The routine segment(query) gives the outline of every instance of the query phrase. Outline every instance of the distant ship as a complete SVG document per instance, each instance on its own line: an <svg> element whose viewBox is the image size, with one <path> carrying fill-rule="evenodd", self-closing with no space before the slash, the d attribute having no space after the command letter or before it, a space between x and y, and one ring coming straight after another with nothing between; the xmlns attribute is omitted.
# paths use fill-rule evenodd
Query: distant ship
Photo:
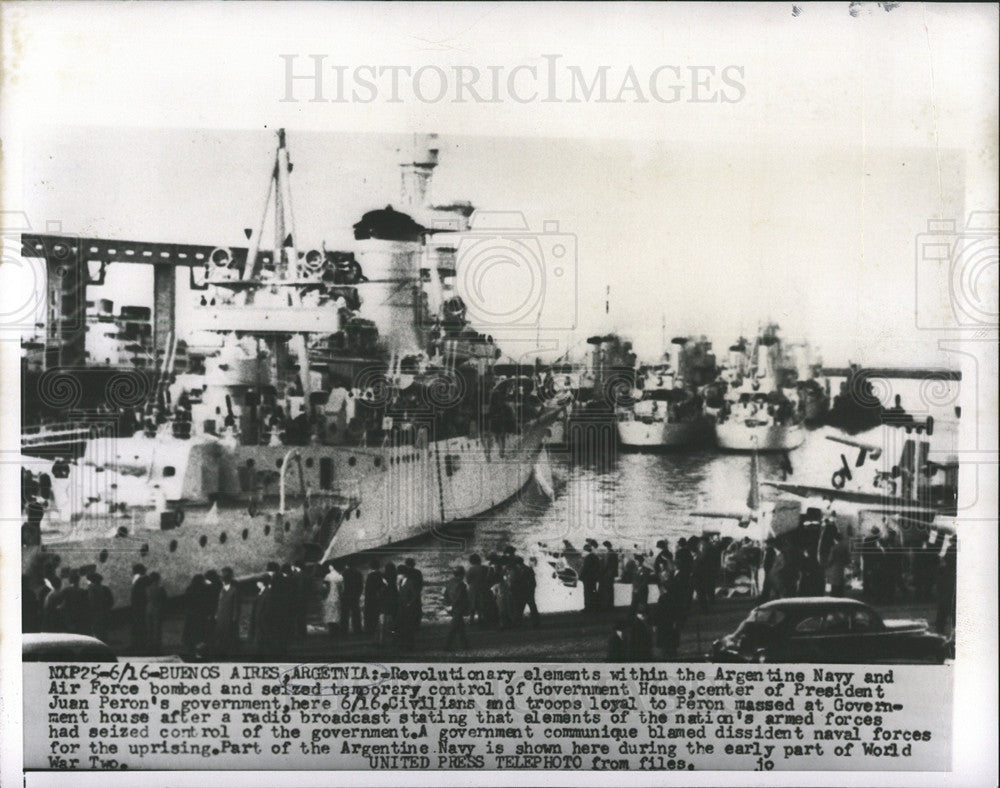
<svg viewBox="0 0 1000 788"><path fill-rule="evenodd" d="M618 406L617 425L619 440L626 448L674 448L694 445L711 437L711 421L704 413L699 388L715 376L715 359L711 352L711 344L703 338L680 338L672 340L672 349L665 352L665 363L649 367L640 367L635 374L634 402Z"/></svg>
<svg viewBox="0 0 1000 788"><path fill-rule="evenodd" d="M726 387L722 393L716 392L709 411L715 418L715 436L719 448L732 451L787 451L797 448L805 439L804 417L797 401L794 372L783 365L783 354L778 325L769 324L762 328L751 347L743 340L730 348L729 362L720 381Z"/></svg>
<svg viewBox="0 0 1000 788"><path fill-rule="evenodd" d="M79 461L24 459L21 471L24 511L22 571L31 583L40 584L56 570L100 571L119 605L128 603L134 563L158 570L169 593L180 593L194 574L229 566L240 579L260 574L268 561L321 560L336 558L410 539L454 520L471 518L506 501L529 482L549 429L566 405L561 395L543 402L531 377L498 375L492 370L500 349L466 322L462 300L454 291L454 242L390 208L367 213L355 228L359 254L296 249L285 204L290 166L283 132L279 132L270 193L275 194L275 249L262 252L260 230L251 235L249 250L218 248L207 254L200 282L191 281L203 298L185 328L217 342L199 371L177 369L179 339L173 336L157 365L155 389L140 408L134 429L115 439L90 439ZM420 197L438 153L428 139L403 175L415 174Z"/></svg>

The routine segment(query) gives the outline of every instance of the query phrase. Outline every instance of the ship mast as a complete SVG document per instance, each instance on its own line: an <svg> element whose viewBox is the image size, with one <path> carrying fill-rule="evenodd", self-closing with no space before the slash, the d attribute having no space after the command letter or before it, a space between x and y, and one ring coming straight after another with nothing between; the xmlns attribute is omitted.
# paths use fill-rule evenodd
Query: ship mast
<svg viewBox="0 0 1000 788"><path fill-rule="evenodd" d="M279 278L287 280L291 269L292 278L298 279L300 275L298 254L296 245L294 216L291 197L289 177L292 167L285 142L285 129L278 129L278 145L275 170L275 241L279 246L276 262ZM299 376L305 402L310 403L311 392L307 334L297 333L292 336L291 343L298 358ZM299 290L293 287L288 290L290 308L297 308L302 305ZM288 215L291 232L285 238L286 224L285 226L286 194Z"/></svg>
<svg viewBox="0 0 1000 788"><path fill-rule="evenodd" d="M254 338L258 345L267 347L274 373L286 369L289 350L297 355L302 393L306 403L310 402L311 388L307 337L312 333L326 333L333 318L329 308L304 307L301 296L302 285L309 284L300 265L295 235L296 231L288 176L292 169L285 138L285 131L277 131L278 145L270 171L265 200L257 226L250 236L246 261L235 282L226 277L208 280L208 284L242 294L242 305L221 303L196 312L191 318L192 330L204 329ZM266 254L261 254L262 239L267 218L272 202L274 207L273 276L269 278L263 270Z"/></svg>

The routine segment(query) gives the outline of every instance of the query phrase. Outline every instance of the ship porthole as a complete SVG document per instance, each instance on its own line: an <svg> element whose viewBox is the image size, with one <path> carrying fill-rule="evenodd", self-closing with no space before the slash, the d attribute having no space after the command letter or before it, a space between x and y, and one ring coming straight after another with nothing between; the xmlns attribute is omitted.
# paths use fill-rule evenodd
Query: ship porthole
<svg viewBox="0 0 1000 788"><path fill-rule="evenodd" d="M348 465L352 467L356 465L357 461L356 457L352 456L348 458Z"/></svg>
<svg viewBox="0 0 1000 788"><path fill-rule="evenodd" d="M249 534L249 529L245 528L244 528L241 533L242 538L245 542L248 538Z"/></svg>
<svg viewBox="0 0 1000 788"><path fill-rule="evenodd" d="M382 461L380 457L375 457L373 463L375 468L377 468L381 467L382 463Z"/></svg>
<svg viewBox="0 0 1000 788"><path fill-rule="evenodd" d="M219 540L220 544L225 544L228 538L226 533L222 532L219 536Z"/></svg>
<svg viewBox="0 0 1000 788"><path fill-rule="evenodd" d="M139 551L140 556L145 557L149 552L149 547L148 543L144 543L140 548Z"/></svg>
<svg viewBox="0 0 1000 788"><path fill-rule="evenodd" d="M169 552L172 553L176 552L178 545L178 543L176 539L170 541L169 546Z"/></svg>
<svg viewBox="0 0 1000 788"><path fill-rule="evenodd" d="M314 465L314 460L312 457L308 457L305 461L305 467L311 469Z"/></svg>
<svg viewBox="0 0 1000 788"><path fill-rule="evenodd" d="M264 528L264 535L266 536L270 535L271 531L271 526L269 525L265 525Z"/></svg>
<svg viewBox="0 0 1000 788"><path fill-rule="evenodd" d="M283 459L282 458L278 458L275 463L276 467L280 469L281 468L283 463Z"/></svg>
<svg viewBox="0 0 1000 788"><path fill-rule="evenodd" d="M101 550L98 557L100 563L105 563L108 558L108 550Z"/></svg>
<svg viewBox="0 0 1000 788"><path fill-rule="evenodd" d="M203 535L199 537L199 545L204 548L207 544L207 536Z"/></svg>

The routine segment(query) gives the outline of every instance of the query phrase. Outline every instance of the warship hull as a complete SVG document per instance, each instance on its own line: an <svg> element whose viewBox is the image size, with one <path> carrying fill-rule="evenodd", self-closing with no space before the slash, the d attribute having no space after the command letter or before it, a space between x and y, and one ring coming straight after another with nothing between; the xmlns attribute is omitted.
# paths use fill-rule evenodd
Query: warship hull
<svg viewBox="0 0 1000 788"><path fill-rule="evenodd" d="M788 451L796 448L802 444L806 435L804 427L800 424L788 425L776 425L770 424L754 426L731 420L715 425L715 436L719 448L729 451Z"/></svg>
<svg viewBox="0 0 1000 788"><path fill-rule="evenodd" d="M620 442L624 447L637 449L676 448L690 446L703 440L710 435L709 424L703 420L680 422L655 421L648 423L638 420L618 421L618 433Z"/></svg>
<svg viewBox="0 0 1000 788"><path fill-rule="evenodd" d="M267 563L340 558L425 535L450 522L475 517L513 498L528 483L552 421L560 414L555 409L524 425L521 433L502 436L459 437L427 442L425 446L335 447L315 445L298 447L209 444L210 451L186 452L174 445L178 456L193 456L185 468L155 464L162 472L203 479L207 487L229 490L203 499L118 508L111 490L95 488L101 475L85 463L72 466L71 474L89 475L64 480L64 487L88 490L86 499L106 498L100 512L70 512L68 506L54 507L41 522L41 544L23 548L22 572L37 579L43 566L58 557L58 567L101 572L118 608L128 604L133 566L138 563L158 572L169 595L179 595L194 575L230 566L239 580L261 575ZM149 439L135 438L116 442L117 456L126 457ZM130 480L153 490L153 478ZM170 445L157 448L169 455Z"/></svg>

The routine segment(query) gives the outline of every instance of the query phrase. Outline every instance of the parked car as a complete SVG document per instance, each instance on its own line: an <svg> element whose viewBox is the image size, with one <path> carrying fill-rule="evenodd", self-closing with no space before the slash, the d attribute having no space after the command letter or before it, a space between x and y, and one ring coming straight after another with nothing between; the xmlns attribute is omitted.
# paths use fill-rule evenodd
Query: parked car
<svg viewBox="0 0 1000 788"><path fill-rule="evenodd" d="M96 638L83 635L64 633L23 633L22 638L22 661L27 662L117 662L117 657L108 645Z"/></svg>
<svg viewBox="0 0 1000 788"><path fill-rule="evenodd" d="M948 651L946 638L929 630L926 620L885 620L870 606L854 599L826 597L780 599L766 603L754 609L733 633L715 641L709 659L714 661L816 663L943 663Z"/></svg>

